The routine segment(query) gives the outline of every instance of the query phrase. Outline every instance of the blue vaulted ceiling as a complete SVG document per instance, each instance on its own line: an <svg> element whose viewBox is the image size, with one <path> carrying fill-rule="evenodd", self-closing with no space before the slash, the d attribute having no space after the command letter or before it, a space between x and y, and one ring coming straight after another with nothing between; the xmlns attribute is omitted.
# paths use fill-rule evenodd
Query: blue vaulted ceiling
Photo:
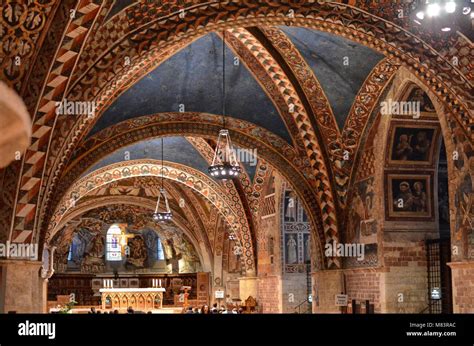
<svg viewBox="0 0 474 346"><path fill-rule="evenodd" d="M127 7L136 2L135 0L120 0L115 3L110 11L107 16L106 21Z"/></svg>
<svg viewBox="0 0 474 346"><path fill-rule="evenodd" d="M120 149L98 161L83 174L83 176L108 165L124 161L128 152L128 160L150 159L161 160L161 138L151 138L130 145ZM194 168L209 176L208 171L208 164L191 143L190 143L183 137L165 137L163 140L164 144L163 149L163 156L164 160L181 164ZM252 181L255 174L256 166L248 162L242 162Z"/></svg>
<svg viewBox="0 0 474 346"><path fill-rule="evenodd" d="M370 72L384 56L369 48L338 36L317 31L311 29L294 27L281 27L301 54L313 71L321 85L330 103L337 122L340 129L344 128L343 127L356 95ZM347 65L343 63L347 60Z"/></svg>
<svg viewBox="0 0 474 346"><path fill-rule="evenodd" d="M217 114L222 114L222 41L216 34L212 33L198 39L164 62L121 95L105 112L88 135L90 136L107 127L135 117L162 112L180 112L180 105L184 105L186 112L203 112ZM355 97L366 78L383 56L366 47L337 36L305 28L289 27L281 27L299 51L313 71L327 96L336 118L338 125L342 129ZM291 144L291 138L273 103L243 63L234 66L234 54L228 47L226 51L227 99L226 106L228 115L256 124L278 135ZM166 147L165 160L170 160L197 168L207 174L207 164L190 143L183 137L166 138ZM151 139L130 146L111 155L95 165L93 169L115 162L123 160L123 151L130 151L133 159L150 157L159 159L159 140ZM255 172L255 167L245 166L252 177ZM349 65L343 64L347 56ZM148 151L144 154L146 147Z"/></svg>
<svg viewBox="0 0 474 346"><path fill-rule="evenodd" d="M179 112L181 103L187 112L205 112L215 114L222 114L222 41L216 34L209 34L194 42L163 63L119 97L107 111L103 114L90 134L91 135L104 128L124 120L139 116L162 112ZM284 124L272 102L243 64L235 65L232 50L226 49L226 63L227 93L226 111L228 115L254 123L273 132L291 143L291 139Z"/></svg>
<svg viewBox="0 0 474 346"><path fill-rule="evenodd" d="M120 149L102 159L89 169L84 175L105 166L124 161L125 153L130 153L129 160L150 159L161 160L161 138L154 138L135 143ZM163 154L164 160L174 162L192 167L202 172L207 174L208 165L204 159L188 141L183 137L165 137Z"/></svg>

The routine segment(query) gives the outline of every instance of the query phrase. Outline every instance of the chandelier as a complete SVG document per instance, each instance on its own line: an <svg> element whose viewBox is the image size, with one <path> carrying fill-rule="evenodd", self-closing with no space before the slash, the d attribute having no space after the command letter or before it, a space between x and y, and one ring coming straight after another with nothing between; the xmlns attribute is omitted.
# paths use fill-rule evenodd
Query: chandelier
<svg viewBox="0 0 474 346"><path fill-rule="evenodd" d="M233 147L229 132L226 128L225 120L226 112L226 90L225 67L225 31L224 29L222 43L222 57L223 74L223 98L222 105L223 109L222 113L223 119L223 127L219 132L212 162L208 169L209 174L213 177L220 180L224 180L236 178L241 172L241 168L238 161L237 162L236 154Z"/></svg>
<svg viewBox="0 0 474 346"><path fill-rule="evenodd" d="M163 160L163 152L164 142L162 137L161 139L161 188L160 188L157 202L155 210L153 214L153 219L157 222L161 222L168 221L172 219L172 215L164 186L164 177L163 173L164 169ZM163 198L163 207L160 211L160 203Z"/></svg>
<svg viewBox="0 0 474 346"><path fill-rule="evenodd" d="M433 31L449 32L458 30L464 33L472 32L472 25L474 18L474 13L473 9L474 5L474 0L420 0L415 7L413 20L416 24L421 25Z"/></svg>
<svg viewBox="0 0 474 346"><path fill-rule="evenodd" d="M221 180L230 179L237 177L241 172L241 168L236 158L236 155L232 145L231 139L229 133L228 129L221 129L218 136L217 143L212 163L208 170L211 176Z"/></svg>

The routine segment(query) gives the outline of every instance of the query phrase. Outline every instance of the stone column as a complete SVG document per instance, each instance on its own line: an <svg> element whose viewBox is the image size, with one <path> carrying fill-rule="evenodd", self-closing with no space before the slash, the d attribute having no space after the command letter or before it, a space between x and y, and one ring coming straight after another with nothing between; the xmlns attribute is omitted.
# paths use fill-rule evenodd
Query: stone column
<svg viewBox="0 0 474 346"><path fill-rule="evenodd" d="M211 300L211 304L216 303L225 303L225 298L218 301L215 297L215 291L225 290L225 284L223 280L222 256L222 252L215 253L214 257L214 261L213 270L211 284L211 293L212 291Z"/></svg>
<svg viewBox="0 0 474 346"><path fill-rule="evenodd" d="M54 253L56 249L56 246L52 246L45 244L43 250L43 260L41 270L41 281L40 286L41 284L40 290L42 293L42 312L47 313L47 298L48 282L54 273Z"/></svg>
<svg viewBox="0 0 474 346"><path fill-rule="evenodd" d="M465 262L453 262L447 264L451 267L452 278L453 313L474 313L474 261L467 261Z"/></svg>
<svg viewBox="0 0 474 346"><path fill-rule="evenodd" d="M313 300L312 304L313 308L313 313L340 313L340 308L335 305L335 296L343 291L343 279L341 270L324 270L311 273L312 279Z"/></svg>
<svg viewBox="0 0 474 346"><path fill-rule="evenodd" d="M258 284L257 277L255 276L247 276L245 277L239 278L239 284L240 298L242 301L243 304L247 298L251 296L256 299L257 298Z"/></svg>
<svg viewBox="0 0 474 346"><path fill-rule="evenodd" d="M42 266L42 262L38 261L18 260L0 260L1 274L0 285L0 313L7 313L10 311L15 311L18 313L40 313L44 311L45 297L43 293L45 286L43 280L40 276L40 270Z"/></svg>

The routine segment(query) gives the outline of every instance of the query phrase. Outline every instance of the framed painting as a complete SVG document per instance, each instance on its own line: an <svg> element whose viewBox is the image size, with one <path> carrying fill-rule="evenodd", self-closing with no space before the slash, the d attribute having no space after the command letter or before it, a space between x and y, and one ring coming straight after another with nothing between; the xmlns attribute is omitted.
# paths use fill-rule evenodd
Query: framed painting
<svg viewBox="0 0 474 346"><path fill-rule="evenodd" d="M439 126L430 124L409 124L397 122L392 122L392 126L389 134L390 138L390 142L388 157L388 165L433 166L435 161L435 157L437 153L437 148L439 144Z"/></svg>
<svg viewBox="0 0 474 346"><path fill-rule="evenodd" d="M387 191L385 200L386 204L386 216L387 220L402 220L413 221L419 220L434 221L434 215L432 198L433 194L433 173L430 172L423 174L413 172L409 174L389 173L385 173L386 187Z"/></svg>
<svg viewBox="0 0 474 346"><path fill-rule="evenodd" d="M436 113L436 110L431 100L427 94L421 88L414 84L410 84L404 91L399 99L400 101L410 105L416 109L416 114L408 114L404 113L400 114L394 114L394 118L405 119L415 119L418 117L428 119L437 119L438 117Z"/></svg>

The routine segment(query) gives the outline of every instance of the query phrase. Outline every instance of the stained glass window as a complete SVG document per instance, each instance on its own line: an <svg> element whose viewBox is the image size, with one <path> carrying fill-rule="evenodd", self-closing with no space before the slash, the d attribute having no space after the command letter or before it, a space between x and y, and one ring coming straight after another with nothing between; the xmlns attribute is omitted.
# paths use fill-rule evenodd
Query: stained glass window
<svg viewBox="0 0 474 346"><path fill-rule="evenodd" d="M164 260L164 253L162 245L160 238L157 238L157 260Z"/></svg>
<svg viewBox="0 0 474 346"><path fill-rule="evenodd" d="M120 236L122 232L119 226L115 224L111 226L107 232L107 238L106 236L107 244L106 253L107 253L106 257L107 261L121 261L122 259L121 247L119 241Z"/></svg>

